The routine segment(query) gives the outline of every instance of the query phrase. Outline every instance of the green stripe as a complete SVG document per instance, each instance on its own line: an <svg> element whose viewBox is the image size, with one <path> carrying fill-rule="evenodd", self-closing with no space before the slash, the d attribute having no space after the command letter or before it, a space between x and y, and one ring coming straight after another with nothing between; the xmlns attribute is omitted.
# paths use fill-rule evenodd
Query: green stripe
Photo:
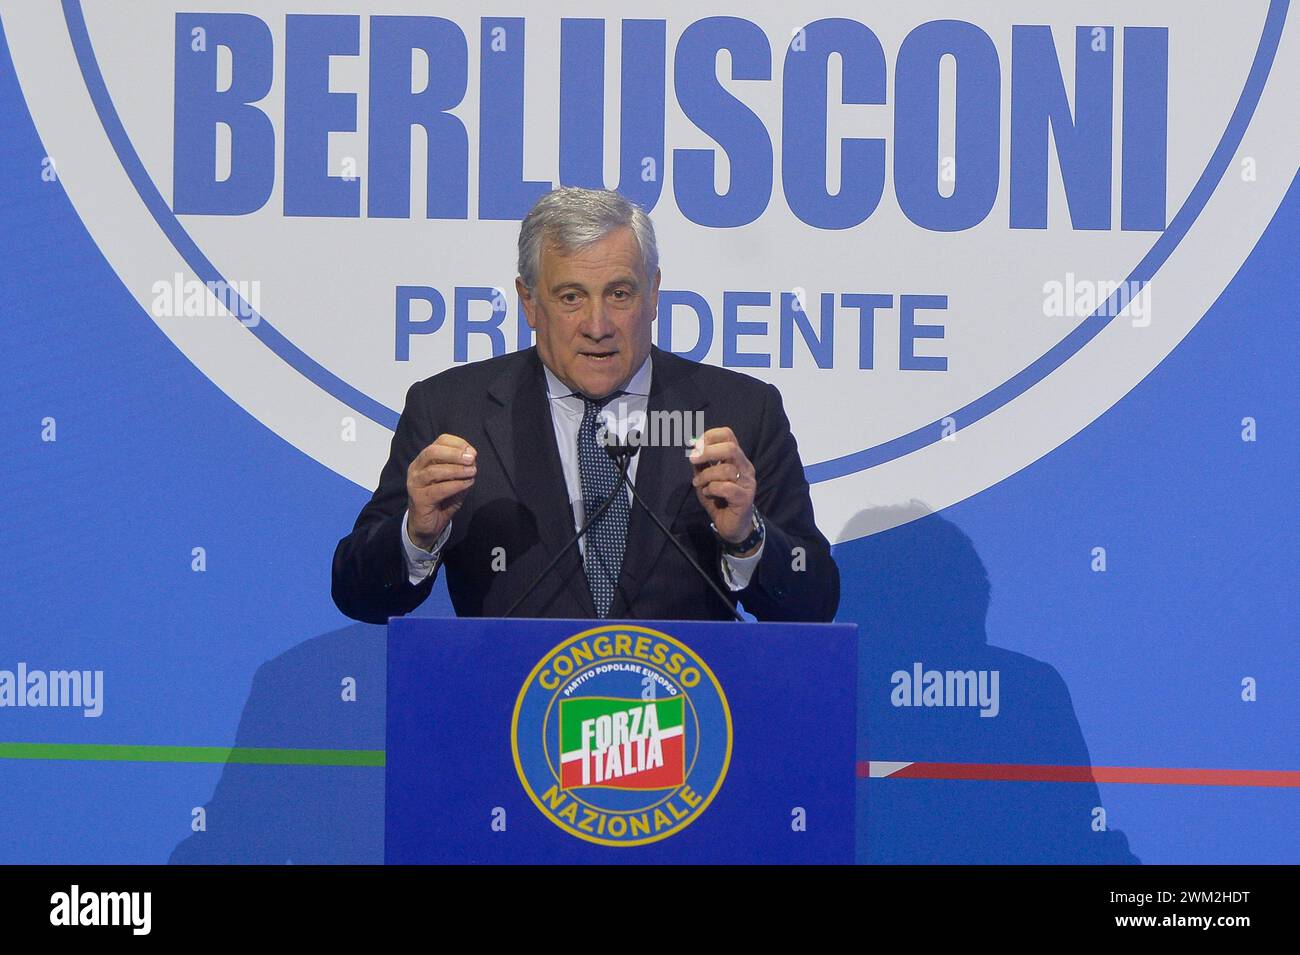
<svg viewBox="0 0 1300 955"><path fill-rule="evenodd" d="M13 759L237 764L381 767L385 765L385 750L367 750L141 745L37 743L0 742L0 759Z"/></svg>
<svg viewBox="0 0 1300 955"><path fill-rule="evenodd" d="M653 700L605 697L577 697L560 701L560 740L562 753L574 752L582 748L581 724L585 720L653 705L660 730L684 725L684 698L679 696Z"/></svg>

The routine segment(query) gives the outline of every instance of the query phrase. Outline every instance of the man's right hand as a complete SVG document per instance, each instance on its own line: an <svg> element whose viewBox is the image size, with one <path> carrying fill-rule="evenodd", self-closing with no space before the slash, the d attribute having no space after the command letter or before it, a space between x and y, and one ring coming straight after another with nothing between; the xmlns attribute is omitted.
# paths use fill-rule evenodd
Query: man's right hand
<svg viewBox="0 0 1300 955"><path fill-rule="evenodd" d="M476 477L476 450L462 438L449 434L441 434L414 459L408 468L407 489L409 513L407 527L412 543L425 550L431 549L463 502Z"/></svg>

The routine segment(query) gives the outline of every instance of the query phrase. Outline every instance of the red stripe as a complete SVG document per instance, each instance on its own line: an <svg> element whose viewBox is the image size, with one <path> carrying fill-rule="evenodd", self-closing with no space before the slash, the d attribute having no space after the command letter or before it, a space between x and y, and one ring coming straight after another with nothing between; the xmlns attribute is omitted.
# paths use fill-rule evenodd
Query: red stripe
<svg viewBox="0 0 1300 955"><path fill-rule="evenodd" d="M1108 767L1008 764L933 763L914 762L887 777L891 778L1042 782L1082 782L1296 788L1300 787L1300 771L1272 770L1238 770L1136 767ZM857 776L870 777L870 762L858 761Z"/></svg>
<svg viewBox="0 0 1300 955"><path fill-rule="evenodd" d="M628 790L654 790L681 786L684 781L684 737L679 734L660 741L664 763L660 766L598 783L592 782L589 786ZM561 788L565 790L579 788L584 788L582 782L582 760L574 760L561 764Z"/></svg>

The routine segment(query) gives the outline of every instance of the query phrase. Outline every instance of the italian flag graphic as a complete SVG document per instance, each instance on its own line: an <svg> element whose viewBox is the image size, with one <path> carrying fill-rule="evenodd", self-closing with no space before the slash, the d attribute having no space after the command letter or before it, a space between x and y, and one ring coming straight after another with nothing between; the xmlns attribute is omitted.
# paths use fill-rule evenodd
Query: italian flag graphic
<svg viewBox="0 0 1300 955"><path fill-rule="evenodd" d="M680 697L658 700L648 700L602 697L584 697L559 701L559 718L561 761L561 788L565 790L594 787L628 790L656 790L681 786L685 781L684 738L684 699Z"/></svg>

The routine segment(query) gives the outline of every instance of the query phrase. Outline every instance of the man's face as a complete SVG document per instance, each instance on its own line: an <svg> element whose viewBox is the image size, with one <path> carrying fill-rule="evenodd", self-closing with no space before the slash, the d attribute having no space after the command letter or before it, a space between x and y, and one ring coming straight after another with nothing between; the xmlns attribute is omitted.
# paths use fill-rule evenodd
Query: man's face
<svg viewBox="0 0 1300 955"><path fill-rule="evenodd" d="M515 283L530 327L535 331L539 355L546 366L570 388L598 399L624 387L649 354L660 278L657 270L651 282L643 275L640 251L631 227L621 227L585 249L564 256L545 242L541 251L536 289L531 294L519 278Z"/></svg>

